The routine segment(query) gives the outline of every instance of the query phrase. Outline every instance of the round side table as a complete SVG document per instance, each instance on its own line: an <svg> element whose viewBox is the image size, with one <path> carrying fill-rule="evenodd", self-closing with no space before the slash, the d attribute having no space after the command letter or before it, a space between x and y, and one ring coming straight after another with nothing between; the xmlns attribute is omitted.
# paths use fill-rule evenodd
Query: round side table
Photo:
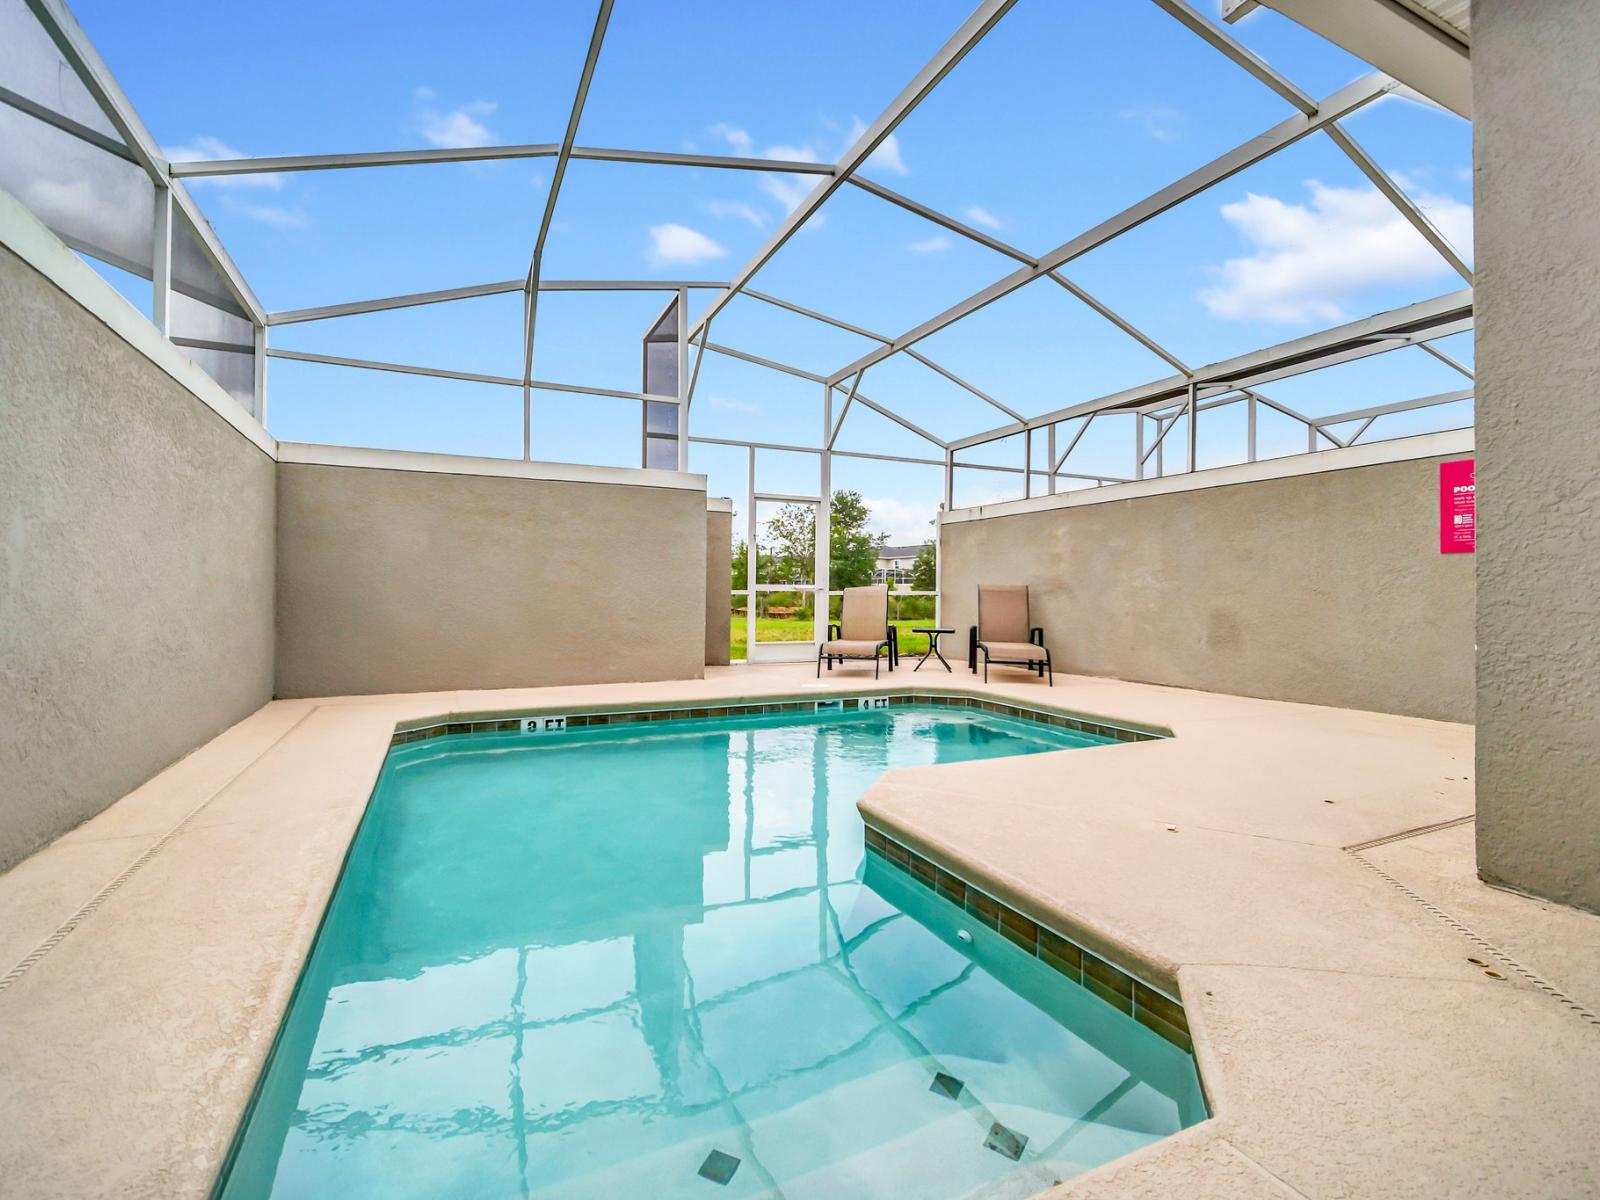
<svg viewBox="0 0 1600 1200"><path fill-rule="evenodd" d="M927 627L913 627L911 632L927 635L929 639L929 649L921 656L913 670L917 671L931 657L936 657L948 673L952 670L950 666L939 651L938 640L942 634L953 634L956 630L949 628Z"/></svg>

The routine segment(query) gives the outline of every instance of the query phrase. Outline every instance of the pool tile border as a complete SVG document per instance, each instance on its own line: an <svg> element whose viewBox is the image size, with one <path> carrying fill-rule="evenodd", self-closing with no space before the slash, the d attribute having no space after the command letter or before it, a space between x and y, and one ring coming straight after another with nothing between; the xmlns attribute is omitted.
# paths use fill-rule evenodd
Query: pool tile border
<svg viewBox="0 0 1600 1200"><path fill-rule="evenodd" d="M866 848L941 898L959 908L1106 1003L1133 1018L1183 1051L1193 1054L1193 1044L1183 1004L1069 939L995 898L868 824L865 828Z"/></svg>
<svg viewBox="0 0 1600 1200"><path fill-rule="evenodd" d="M829 711L818 706L838 703L838 712L916 704L975 709L1124 743L1160 739L1171 735L962 694L919 692L905 692L882 695L841 696L704 706L588 712L538 712L540 718L562 718L565 729L688 719L710 719L775 713ZM476 720L442 720L412 728L395 730L390 745L395 746L441 737L500 732L521 732L525 717L501 717Z"/></svg>

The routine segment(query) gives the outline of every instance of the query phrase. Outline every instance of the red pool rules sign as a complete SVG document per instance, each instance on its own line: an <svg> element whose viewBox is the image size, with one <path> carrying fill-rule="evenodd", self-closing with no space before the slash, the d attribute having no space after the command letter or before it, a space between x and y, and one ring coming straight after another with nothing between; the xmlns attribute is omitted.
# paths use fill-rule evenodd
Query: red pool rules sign
<svg viewBox="0 0 1600 1200"><path fill-rule="evenodd" d="M1440 553L1471 553L1475 551L1475 506L1474 459L1467 459L1440 463L1439 475Z"/></svg>

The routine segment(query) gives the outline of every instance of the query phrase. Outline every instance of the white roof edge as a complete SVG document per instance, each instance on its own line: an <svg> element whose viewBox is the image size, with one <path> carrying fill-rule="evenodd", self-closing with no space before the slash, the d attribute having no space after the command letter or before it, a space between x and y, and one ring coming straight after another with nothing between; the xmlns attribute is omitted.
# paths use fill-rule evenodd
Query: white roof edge
<svg viewBox="0 0 1600 1200"><path fill-rule="evenodd" d="M493 458L410 451L289 442L279 442L277 458L281 463L428 473L485 476L550 481L663 488L705 493L707 476L672 471Z"/></svg>
<svg viewBox="0 0 1600 1200"><path fill-rule="evenodd" d="M149 319L79 257L10 192L0 186L0 243L32 267L268 455L277 458L277 443L255 418L245 411L231 395L155 328Z"/></svg>
<svg viewBox="0 0 1600 1200"><path fill-rule="evenodd" d="M1472 113L1469 33L1440 14L1446 6L1431 0L1259 0L1263 4L1415 89L1444 107L1470 120Z"/></svg>
<svg viewBox="0 0 1600 1200"><path fill-rule="evenodd" d="M1449 455L1474 453L1474 430L1469 428L1388 440L1349 447L1214 468L1163 478L1108 485L1057 494L951 510L940 515L941 525L1171 494Z"/></svg>
<svg viewBox="0 0 1600 1200"><path fill-rule="evenodd" d="M707 497L707 512L730 513L734 511L732 499L725 497Z"/></svg>

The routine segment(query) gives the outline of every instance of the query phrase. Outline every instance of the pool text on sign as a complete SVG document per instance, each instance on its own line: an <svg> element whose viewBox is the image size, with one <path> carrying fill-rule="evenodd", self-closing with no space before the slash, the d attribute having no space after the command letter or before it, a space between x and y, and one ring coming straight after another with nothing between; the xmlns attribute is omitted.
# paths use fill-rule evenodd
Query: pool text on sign
<svg viewBox="0 0 1600 1200"><path fill-rule="evenodd" d="M1474 458L1440 463L1439 472L1440 553L1471 553L1475 551L1475 503Z"/></svg>

